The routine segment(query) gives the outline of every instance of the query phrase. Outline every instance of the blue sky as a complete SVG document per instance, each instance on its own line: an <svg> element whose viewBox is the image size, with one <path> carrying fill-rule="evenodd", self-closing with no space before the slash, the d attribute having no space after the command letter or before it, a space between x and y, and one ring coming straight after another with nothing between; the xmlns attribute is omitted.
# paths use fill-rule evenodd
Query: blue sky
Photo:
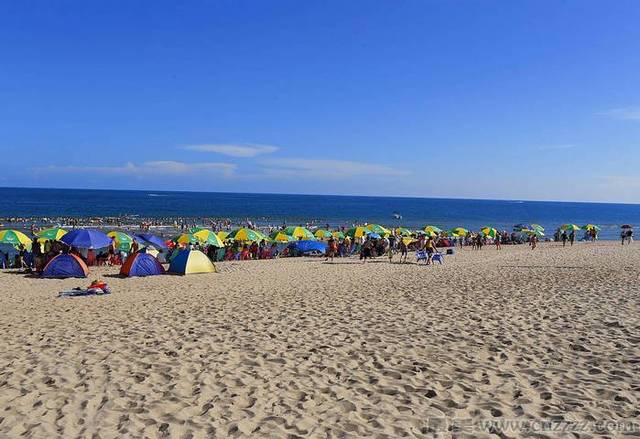
<svg viewBox="0 0 640 439"><path fill-rule="evenodd" d="M380 195L640 202L640 4L636 1L332 1L312 2L290 1L123 1L93 2L43 1L3 2L0 9L0 149L15 159L3 161L2 186L61 187Z"/></svg>

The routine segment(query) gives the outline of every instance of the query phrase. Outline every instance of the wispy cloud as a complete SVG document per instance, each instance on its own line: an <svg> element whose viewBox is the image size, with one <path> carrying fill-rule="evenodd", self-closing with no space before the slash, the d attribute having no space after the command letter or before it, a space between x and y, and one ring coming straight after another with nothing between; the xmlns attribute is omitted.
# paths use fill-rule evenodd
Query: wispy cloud
<svg viewBox="0 0 640 439"><path fill-rule="evenodd" d="M540 151L565 150L574 148L577 146L574 144L553 144L551 145L542 145L537 148Z"/></svg>
<svg viewBox="0 0 640 439"><path fill-rule="evenodd" d="M93 174L133 176L185 175L197 173L215 173L228 176L233 174L237 168L236 164L228 163L207 162L201 163L187 163L176 161L151 161L138 164L128 162L119 166L58 166L54 165L43 167L32 168L31 170L37 173L67 173L71 175L80 173L84 174L88 173Z"/></svg>
<svg viewBox="0 0 640 439"><path fill-rule="evenodd" d="M264 160L263 165L265 166L264 171L268 176L285 177L318 178L326 178L347 179L352 177L363 176L393 177L406 176L410 174L408 170L399 169L384 165L351 161L292 158L276 159Z"/></svg>
<svg viewBox="0 0 640 439"><path fill-rule="evenodd" d="M596 114L618 120L635 120L640 121L640 107L626 107L622 108L615 108L600 112Z"/></svg>
<svg viewBox="0 0 640 439"><path fill-rule="evenodd" d="M259 155L268 154L275 152L280 148L271 145L249 144L200 144L198 145L190 145L184 146L184 149L201 152L211 152L233 157L248 158L254 157Z"/></svg>

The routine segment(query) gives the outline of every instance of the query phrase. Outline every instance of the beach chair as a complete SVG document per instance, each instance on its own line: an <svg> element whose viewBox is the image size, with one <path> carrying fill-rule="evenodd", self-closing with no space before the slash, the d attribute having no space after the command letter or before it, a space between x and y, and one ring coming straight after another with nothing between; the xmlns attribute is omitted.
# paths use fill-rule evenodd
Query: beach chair
<svg viewBox="0 0 640 439"><path fill-rule="evenodd" d="M416 262L425 261L425 262L428 261L428 255L426 251L422 250L418 250L417 252L416 250Z"/></svg>
<svg viewBox="0 0 640 439"><path fill-rule="evenodd" d="M437 252L432 255L432 261L434 264L437 260L441 266L444 262L444 255L441 253Z"/></svg>

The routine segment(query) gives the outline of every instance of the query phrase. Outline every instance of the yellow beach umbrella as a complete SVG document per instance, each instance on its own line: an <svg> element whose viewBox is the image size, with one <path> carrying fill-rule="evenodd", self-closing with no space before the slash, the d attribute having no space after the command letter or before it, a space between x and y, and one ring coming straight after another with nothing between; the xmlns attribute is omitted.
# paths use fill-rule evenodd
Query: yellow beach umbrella
<svg viewBox="0 0 640 439"><path fill-rule="evenodd" d="M357 226L350 229L345 233L345 235L354 238L360 238L372 232L368 228L360 226Z"/></svg>
<svg viewBox="0 0 640 439"><path fill-rule="evenodd" d="M298 239L309 240L315 240L315 236L307 228L299 226L295 227L292 226L285 228L284 233L285 233Z"/></svg>
<svg viewBox="0 0 640 439"><path fill-rule="evenodd" d="M388 229L378 224L370 224L366 226L368 230L373 233L376 233L382 236L386 236L391 235L391 231Z"/></svg>
<svg viewBox="0 0 640 439"><path fill-rule="evenodd" d="M247 228L240 228L231 232L227 237L227 239L232 239L238 241L248 242L266 240L269 239L259 231Z"/></svg>
<svg viewBox="0 0 640 439"><path fill-rule="evenodd" d="M218 238L222 241L226 240L229 234L229 232L223 231L218 231L217 234Z"/></svg>
<svg viewBox="0 0 640 439"><path fill-rule="evenodd" d="M30 248L31 246L31 240L28 236L21 232L17 230L10 229L0 231L0 243L13 245L14 246L18 246L22 243L25 247Z"/></svg>
<svg viewBox="0 0 640 439"><path fill-rule="evenodd" d="M225 247L222 241L213 231L206 229L202 229L191 234L197 238L200 242L218 247Z"/></svg>
<svg viewBox="0 0 640 439"><path fill-rule="evenodd" d="M483 227L481 230L482 233L486 236L488 236L494 238L497 236L498 232L495 228L489 227Z"/></svg>
<svg viewBox="0 0 640 439"><path fill-rule="evenodd" d="M294 241L297 239L292 236L287 234L282 231L273 231L275 232L271 233L270 238L272 241L281 242L289 242Z"/></svg>
<svg viewBox="0 0 640 439"><path fill-rule="evenodd" d="M39 241L54 240L58 240L68 232L61 228L55 228L51 228L42 230L36 234L39 238Z"/></svg>
<svg viewBox="0 0 640 439"><path fill-rule="evenodd" d="M324 229L319 229L314 232L314 236L318 239L327 239L332 237L333 236L332 232Z"/></svg>

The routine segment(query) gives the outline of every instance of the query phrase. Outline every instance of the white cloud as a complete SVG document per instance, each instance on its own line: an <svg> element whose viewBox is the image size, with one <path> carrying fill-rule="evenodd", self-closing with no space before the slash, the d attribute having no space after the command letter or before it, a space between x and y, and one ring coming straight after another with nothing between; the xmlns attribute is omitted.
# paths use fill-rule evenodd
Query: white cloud
<svg viewBox="0 0 640 439"><path fill-rule="evenodd" d="M410 171L395 168L384 165L351 161L335 160L310 159L294 158L283 158L281 159L273 159L264 161L264 171L268 176L281 177L324 178L332 178L345 179L353 177L362 176L395 177L410 175Z"/></svg>
<svg viewBox="0 0 640 439"><path fill-rule="evenodd" d="M201 144L199 145L188 145L184 147L184 149L201 152L211 152L234 157L248 158L271 153L276 152L279 148L275 146L254 144Z"/></svg>
<svg viewBox="0 0 640 439"><path fill-rule="evenodd" d="M563 150L572 149L576 147L576 145L574 144L556 144L554 145L547 145L539 146L538 149L540 151L544 151Z"/></svg>
<svg viewBox="0 0 640 439"><path fill-rule="evenodd" d="M608 117L613 119L622 120L636 120L640 121L640 108L636 107L627 107L623 108L616 108L608 110L598 113L599 115Z"/></svg>
<svg viewBox="0 0 640 439"><path fill-rule="evenodd" d="M231 175L236 171L237 165L230 163L217 163L213 162L193 163L187 163L175 161L150 161L139 164L128 162L120 166L59 166L53 165L45 167L33 168L37 173L67 173L71 175L82 173L131 176L181 175L200 173L216 173L224 175Z"/></svg>

